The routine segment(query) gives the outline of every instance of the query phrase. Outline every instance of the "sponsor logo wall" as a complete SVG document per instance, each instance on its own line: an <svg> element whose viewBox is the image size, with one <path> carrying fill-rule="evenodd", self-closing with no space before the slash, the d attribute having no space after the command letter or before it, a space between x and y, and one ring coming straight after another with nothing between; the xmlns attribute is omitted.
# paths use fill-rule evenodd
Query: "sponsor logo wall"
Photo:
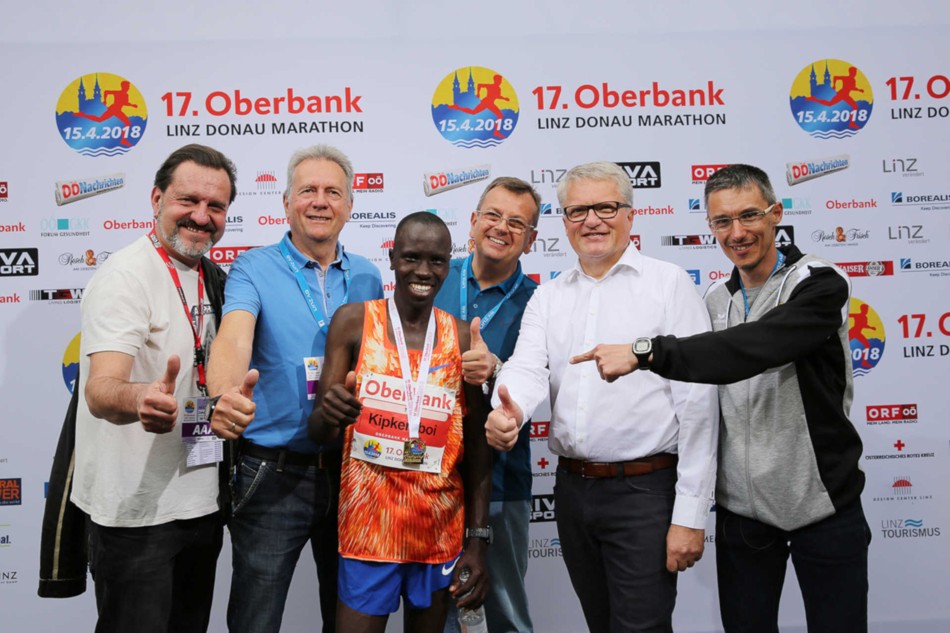
<svg viewBox="0 0 950 633"><path fill-rule="evenodd" d="M950 159L944 147L950 113L950 49L942 29L921 26L835 32L832 51L825 36L790 30L777 39L754 32L698 33L674 42L664 33L627 38L614 33L496 36L488 48L482 40L354 39L325 52L303 42L216 42L215 64L200 64L207 42L137 43L132 31L119 59L107 43L0 45L6 59L29 60L7 67L9 86L31 86L30 99L7 99L0 108L6 153L0 160L0 395L5 408L0 445L0 604L44 630L95 619L92 592L53 611L35 593L43 487L79 364L80 300L91 275L115 252L152 228L149 199L154 171L171 150L189 142L207 143L225 152L238 166L237 197L228 212L229 229L209 256L226 269L246 250L277 241L288 228L282 201L288 157L296 149L322 141L342 148L354 162L354 208L342 242L380 266L387 294L393 291L387 256L398 220L423 209L443 217L453 234L453 256L467 253L470 216L485 185L497 176L514 175L533 183L543 199L537 241L523 260L525 273L544 284L575 264L555 188L568 168L579 162L607 159L621 166L633 185L635 217L630 243L647 255L673 261L689 272L700 295L732 272L705 220L704 183L728 163L751 162L768 170L785 213L776 240L837 263L853 287L847 314L855 389L851 417L864 442L865 508L872 531L870 621L925 620L950 628L950 604L935 592L949 582L950 548L942 546L942 527L950 523L950 426L946 422L950 392L943 386L950 356ZM548 448L551 412L542 406L531 426L533 489L527 581L537 631L582 631L584 623L564 569L552 495L558 458ZM708 538L702 563L680 578L676 630L717 632L714 538ZM294 583L285 621L289 630L315 627L315 578L305 555ZM231 557L225 546L211 630L223 630ZM800 600L790 582L783 605L783 623L805 627ZM295 59L305 59L315 72L301 73ZM629 62L647 56L649 69Z"/></svg>

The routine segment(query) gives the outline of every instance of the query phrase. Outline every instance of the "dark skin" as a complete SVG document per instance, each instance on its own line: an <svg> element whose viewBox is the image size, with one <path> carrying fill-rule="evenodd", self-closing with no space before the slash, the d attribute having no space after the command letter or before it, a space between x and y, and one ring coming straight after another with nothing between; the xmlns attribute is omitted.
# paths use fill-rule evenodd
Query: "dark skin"
<svg viewBox="0 0 950 633"><path fill-rule="evenodd" d="M445 225L407 224L398 236L389 257L396 280L394 297L409 349L421 351L434 299L449 270L451 240ZM335 312L328 332L324 366L314 409L309 418L309 435L317 441L323 442L336 437L359 417L362 404L355 396L356 378L354 371L361 347L364 318L364 304L345 304ZM480 387L462 382L468 411L463 418L464 458L459 467L463 481L466 527L482 527L488 525L488 510L491 488L491 455L485 436L486 408ZM488 592L488 577L485 559L487 544L480 538L466 539L449 588L433 592L431 607L424 609L404 608L404 627L407 632L442 633L450 595L455 598L472 591L457 603L461 607L476 608L484 602ZM352 633L383 633L389 617L357 612L338 600L337 615L337 631ZM456 318L460 352L467 351L472 343L468 324ZM472 575L464 584L459 581L459 572L467 567ZM386 328L391 341L395 341L391 320L395 315L390 314Z"/></svg>

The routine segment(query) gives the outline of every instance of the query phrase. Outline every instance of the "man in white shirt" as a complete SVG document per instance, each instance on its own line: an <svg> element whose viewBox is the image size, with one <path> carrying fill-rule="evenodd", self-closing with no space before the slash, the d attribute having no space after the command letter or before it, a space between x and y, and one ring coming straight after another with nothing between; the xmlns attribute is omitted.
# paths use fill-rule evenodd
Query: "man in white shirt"
<svg viewBox="0 0 950 633"><path fill-rule="evenodd" d="M558 530L565 562L591 632L670 631L676 592L676 572L692 567L703 553L704 527L714 492L719 411L715 387L671 381L643 371L608 383L602 380L594 363L569 364L569 359L603 341L627 341L630 331L687 335L710 330L708 315L687 273L677 266L641 255L628 240L633 219L632 189L627 175L614 163L601 162L575 166L563 178L557 188L568 238L579 259L576 266L538 289L527 305L515 351L498 376L492 411L486 424L488 443L498 450L510 450L522 425L549 394L552 404L551 450L559 456L555 492Z"/></svg>

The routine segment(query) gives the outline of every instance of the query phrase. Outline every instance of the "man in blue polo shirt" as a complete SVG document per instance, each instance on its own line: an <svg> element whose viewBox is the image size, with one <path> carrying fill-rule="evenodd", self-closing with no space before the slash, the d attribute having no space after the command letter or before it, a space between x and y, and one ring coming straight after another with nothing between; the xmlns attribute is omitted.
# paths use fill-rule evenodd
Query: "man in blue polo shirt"
<svg viewBox="0 0 950 633"><path fill-rule="evenodd" d="M312 408L323 363L326 334L332 314L341 304L383 298L381 278L377 268L363 257L346 252L337 239L352 210L353 167L347 157L335 147L320 144L297 152L290 159L284 205L290 230L278 244L247 251L235 261L227 281L224 314L211 354L208 381L211 393L220 395L211 416L213 431L222 438L240 441L233 488L233 513L230 523L233 571L227 618L230 632L279 632L289 584L301 550L309 539L317 569L324 633L334 632L337 595L337 515L340 469L340 445L317 445L307 436L307 419ZM253 391L243 382L249 367L259 370L260 379Z"/></svg>
<svg viewBox="0 0 950 633"><path fill-rule="evenodd" d="M450 272L434 302L437 307L472 323L472 348L463 354L463 376L466 382L485 385L487 395L501 365L513 352L525 306L538 284L522 273L519 257L529 252L537 234L536 227L539 217L540 197L530 184L517 178L501 177L491 182L481 196L476 211L472 213L470 234L475 248L468 257L451 261ZM488 628L493 633L532 632L524 582L527 566L528 532L531 503L530 425L525 424L514 448L509 452L494 452L493 481L489 522L494 535L487 557L491 580L490 594L485 604ZM445 631L459 631L457 618L450 614Z"/></svg>

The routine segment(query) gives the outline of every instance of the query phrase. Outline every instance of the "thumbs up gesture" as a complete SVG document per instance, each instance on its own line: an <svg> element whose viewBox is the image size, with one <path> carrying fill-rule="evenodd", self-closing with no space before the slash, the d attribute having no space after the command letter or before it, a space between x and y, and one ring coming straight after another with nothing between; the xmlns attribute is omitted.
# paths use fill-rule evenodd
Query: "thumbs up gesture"
<svg viewBox="0 0 950 633"><path fill-rule="evenodd" d="M500 405L490 412L485 425L488 444L493 448L500 451L510 451L517 441L520 428L524 421L523 411L520 406L511 398L506 385L500 385L497 392L500 400Z"/></svg>
<svg viewBox="0 0 950 633"><path fill-rule="evenodd" d="M161 378L147 386L141 394L141 399L137 407L138 416L144 429L148 432L161 434L171 431L175 426L178 413L178 404L175 395L176 380L180 369L181 363L178 355L173 355L168 358L165 372Z"/></svg>
<svg viewBox="0 0 950 633"><path fill-rule="evenodd" d="M462 353L462 371L464 382L475 385L482 385L493 375L497 359L489 350L480 332L480 318L476 317L470 323L471 339L471 345L469 349Z"/></svg>
<svg viewBox="0 0 950 633"><path fill-rule="evenodd" d="M343 384L334 384L327 390L322 403L323 422L328 428L327 441L336 438L340 431L349 425L355 423L360 413L362 405L356 396L356 388L357 378L354 371L348 371Z"/></svg>
<svg viewBox="0 0 950 633"><path fill-rule="evenodd" d="M257 369L251 369L245 375L241 384L232 388L220 396L211 416L212 431L218 436L224 439L237 439L254 419L257 404L253 402L253 392L259 379L259 373Z"/></svg>

